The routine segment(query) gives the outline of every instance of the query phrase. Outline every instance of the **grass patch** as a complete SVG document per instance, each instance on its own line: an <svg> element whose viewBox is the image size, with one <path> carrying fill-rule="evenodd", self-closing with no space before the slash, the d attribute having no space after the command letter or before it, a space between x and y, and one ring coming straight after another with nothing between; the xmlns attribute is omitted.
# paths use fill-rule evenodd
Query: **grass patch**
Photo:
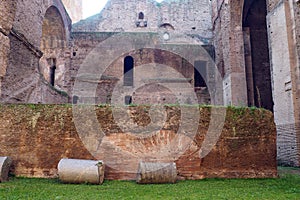
<svg viewBox="0 0 300 200"><path fill-rule="evenodd" d="M68 199L72 200L95 199L256 199L291 199L300 200L300 175L295 175L287 174L282 177L277 179L209 179L194 181L181 181L176 184L154 185L139 185L134 182L126 181L105 181L103 185L90 185L86 184L80 185L62 184L56 179L36 179L14 178L9 182L0 184L0 199Z"/></svg>

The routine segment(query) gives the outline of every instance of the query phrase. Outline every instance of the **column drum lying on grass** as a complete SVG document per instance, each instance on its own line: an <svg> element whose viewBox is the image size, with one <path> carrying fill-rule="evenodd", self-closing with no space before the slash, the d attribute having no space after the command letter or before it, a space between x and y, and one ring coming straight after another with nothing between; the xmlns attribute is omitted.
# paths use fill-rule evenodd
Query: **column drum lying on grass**
<svg viewBox="0 0 300 200"><path fill-rule="evenodd" d="M104 180L104 163L101 161L86 160L72 159L61 159L58 165L58 172L60 181L64 183L76 183L80 184L81 183L102 184Z"/></svg>
<svg viewBox="0 0 300 200"><path fill-rule="evenodd" d="M8 181L9 177L9 172L12 161L9 157L0 157L0 182L3 182Z"/></svg>
<svg viewBox="0 0 300 200"><path fill-rule="evenodd" d="M145 184L164 183L175 183L177 179L177 171L176 164L174 163L158 163L144 162L140 162L136 182L140 184Z"/></svg>

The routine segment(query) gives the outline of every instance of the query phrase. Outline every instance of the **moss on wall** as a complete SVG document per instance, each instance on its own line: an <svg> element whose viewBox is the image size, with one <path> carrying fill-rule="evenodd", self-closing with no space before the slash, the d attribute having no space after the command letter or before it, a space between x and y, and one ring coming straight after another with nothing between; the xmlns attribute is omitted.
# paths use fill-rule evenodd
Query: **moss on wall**
<svg viewBox="0 0 300 200"><path fill-rule="evenodd" d="M13 157L13 173L20 176L52 177L57 175L57 164L61 158L96 159L102 159L107 164L106 179L121 179L130 180L135 178L137 165L140 159L153 162L172 161L176 162L178 170L178 176L184 179L199 179L209 177L243 178L248 177L273 177L277 176L276 165L276 131L272 113L264 109L228 107L224 126L219 140L206 157L200 159L199 152L207 132L209 125L212 107L208 106L199 107L200 118L197 132L192 139L177 133L180 128L181 118L181 110L179 106L171 105L165 105L166 120L160 130L148 135L141 137L129 132L124 132L115 121L111 106L102 105L93 107L100 125L105 134L96 153L89 151L90 147L82 140L82 135L78 134L74 121L71 105L0 105L0 112L0 155ZM131 117L135 123L142 127L147 126L151 121L149 116L150 106L133 106L127 107ZM188 143L188 147L184 151L177 154L176 147ZM161 148L168 148L169 152L160 152ZM175 148L172 144L173 140L179 143ZM83 127L91 122L87 121L82 124ZM193 119L184 122L189 124ZM225 109L221 107L215 111Z"/></svg>

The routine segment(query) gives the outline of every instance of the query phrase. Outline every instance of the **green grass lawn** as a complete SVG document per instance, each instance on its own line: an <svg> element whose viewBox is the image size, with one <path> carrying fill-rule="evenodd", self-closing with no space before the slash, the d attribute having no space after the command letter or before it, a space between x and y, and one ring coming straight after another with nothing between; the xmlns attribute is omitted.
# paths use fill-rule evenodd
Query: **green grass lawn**
<svg viewBox="0 0 300 200"><path fill-rule="evenodd" d="M63 199L78 200L91 199L166 199L240 199L285 199L289 200L291 199L300 200L300 176L297 174L284 174L281 178L275 179L208 179L196 181L180 181L176 184L154 185L139 185L134 182L122 181L105 181L103 185L92 185L84 184L80 185L64 184L60 183L57 179L38 179L12 178L11 182L4 183L0 183L0 199L44 199Z"/></svg>

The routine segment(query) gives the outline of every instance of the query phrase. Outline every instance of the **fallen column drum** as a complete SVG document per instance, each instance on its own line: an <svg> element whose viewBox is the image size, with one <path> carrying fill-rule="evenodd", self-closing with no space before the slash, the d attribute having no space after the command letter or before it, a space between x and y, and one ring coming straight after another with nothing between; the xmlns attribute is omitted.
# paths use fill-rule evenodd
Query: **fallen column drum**
<svg viewBox="0 0 300 200"><path fill-rule="evenodd" d="M58 172L60 181L64 183L73 183L77 184L84 183L98 184L102 184L104 180L104 171L105 167L102 161L85 160L73 159L61 159L58 165Z"/></svg>
<svg viewBox="0 0 300 200"><path fill-rule="evenodd" d="M136 182L140 184L147 184L168 183L175 183L177 180L177 171L176 164L174 163L162 163L158 162L154 163L148 162L140 162Z"/></svg>

